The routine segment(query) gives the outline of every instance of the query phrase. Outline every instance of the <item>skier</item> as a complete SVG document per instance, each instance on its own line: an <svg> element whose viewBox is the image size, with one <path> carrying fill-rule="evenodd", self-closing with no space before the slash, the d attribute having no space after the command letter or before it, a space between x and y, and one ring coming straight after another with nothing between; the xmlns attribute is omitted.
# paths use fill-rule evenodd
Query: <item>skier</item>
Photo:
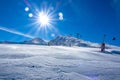
<svg viewBox="0 0 120 80"><path fill-rule="evenodd" d="M105 50L105 43L102 43L101 46L101 52L104 52Z"/></svg>
<svg viewBox="0 0 120 80"><path fill-rule="evenodd" d="M50 46L50 42L48 42L48 46Z"/></svg>

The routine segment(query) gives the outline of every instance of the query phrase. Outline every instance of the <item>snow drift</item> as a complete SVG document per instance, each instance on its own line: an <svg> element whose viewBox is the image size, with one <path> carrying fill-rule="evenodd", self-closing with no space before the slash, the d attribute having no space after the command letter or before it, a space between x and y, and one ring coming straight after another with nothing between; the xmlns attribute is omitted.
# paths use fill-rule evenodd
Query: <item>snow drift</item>
<svg viewBox="0 0 120 80"><path fill-rule="evenodd" d="M120 78L120 56L119 51L120 53L120 48L118 47L108 49L107 48L105 53L101 53L99 48L78 47L73 47L53 46L47 46L31 45L27 45L21 44L23 45L17 44L0 44L0 80L119 80Z"/></svg>

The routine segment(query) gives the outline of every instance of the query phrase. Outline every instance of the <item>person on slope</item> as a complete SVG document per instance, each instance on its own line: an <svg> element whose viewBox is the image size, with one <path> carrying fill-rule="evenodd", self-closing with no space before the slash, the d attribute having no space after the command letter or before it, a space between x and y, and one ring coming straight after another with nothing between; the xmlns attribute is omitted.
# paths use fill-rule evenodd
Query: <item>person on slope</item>
<svg viewBox="0 0 120 80"><path fill-rule="evenodd" d="M104 52L105 50L105 43L102 43L101 46L101 52Z"/></svg>

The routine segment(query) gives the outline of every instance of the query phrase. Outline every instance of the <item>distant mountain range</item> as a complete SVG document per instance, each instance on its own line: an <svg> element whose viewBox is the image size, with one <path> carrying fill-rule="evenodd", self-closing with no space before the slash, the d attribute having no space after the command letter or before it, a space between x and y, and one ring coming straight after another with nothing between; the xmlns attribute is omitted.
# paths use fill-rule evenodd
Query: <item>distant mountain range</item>
<svg viewBox="0 0 120 80"><path fill-rule="evenodd" d="M7 44L29 44L42 45L47 45L60 46L74 46L87 47L100 47L100 44L96 43L91 43L93 42L85 41L80 39L74 38L76 37L66 36L59 36L54 39L48 42L45 41L40 38L34 38L34 39L21 42L16 42L4 41L0 42L0 43Z"/></svg>
<svg viewBox="0 0 120 80"><path fill-rule="evenodd" d="M46 45L59 46L73 46L86 47L97 47L95 48L100 47L100 44L99 43L95 43L87 41L73 37L69 36L59 36L54 39L48 42L45 41L40 38L35 38L33 39L20 42L16 42L6 41L0 41L1 44L28 44L41 45ZM107 48L113 47L115 46L109 45L107 43Z"/></svg>
<svg viewBox="0 0 120 80"><path fill-rule="evenodd" d="M31 40L27 40L22 42L17 42L5 41L1 41L0 43L5 44L29 44L42 45L47 45L47 42L46 42L40 38L35 38Z"/></svg>
<svg viewBox="0 0 120 80"><path fill-rule="evenodd" d="M22 42L24 44L30 44L43 45L48 45L46 44L48 43L43 40L39 38L34 38L34 39Z"/></svg>
<svg viewBox="0 0 120 80"><path fill-rule="evenodd" d="M80 39L74 38L76 37L66 36L59 36L49 42L51 46L52 45L56 45L67 46L75 46L88 47L99 47L100 45L96 43L91 43L93 42L85 41Z"/></svg>

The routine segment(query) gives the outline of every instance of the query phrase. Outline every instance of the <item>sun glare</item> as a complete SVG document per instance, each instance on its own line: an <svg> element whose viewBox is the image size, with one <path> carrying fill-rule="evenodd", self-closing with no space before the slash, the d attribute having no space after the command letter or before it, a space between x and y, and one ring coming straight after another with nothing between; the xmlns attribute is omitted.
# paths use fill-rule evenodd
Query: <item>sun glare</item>
<svg viewBox="0 0 120 80"><path fill-rule="evenodd" d="M29 17L31 18L32 23L29 25L33 27L32 29L35 30L35 34L33 35L38 36L40 35L42 37L47 38L47 36L51 34L52 33L54 33L50 36L52 37L56 37L54 36L59 33L59 32L56 27L55 25L58 19L56 19L58 15L55 14L55 11L50 11L52 10L48 7L49 8L45 7L47 8L42 7L41 9L37 8L35 8L34 14L33 12L31 16L29 13Z"/></svg>
<svg viewBox="0 0 120 80"><path fill-rule="evenodd" d="M44 12L40 12L38 15L38 22L40 22L41 26L44 26L42 27L49 25L50 23L50 17L46 14Z"/></svg>

